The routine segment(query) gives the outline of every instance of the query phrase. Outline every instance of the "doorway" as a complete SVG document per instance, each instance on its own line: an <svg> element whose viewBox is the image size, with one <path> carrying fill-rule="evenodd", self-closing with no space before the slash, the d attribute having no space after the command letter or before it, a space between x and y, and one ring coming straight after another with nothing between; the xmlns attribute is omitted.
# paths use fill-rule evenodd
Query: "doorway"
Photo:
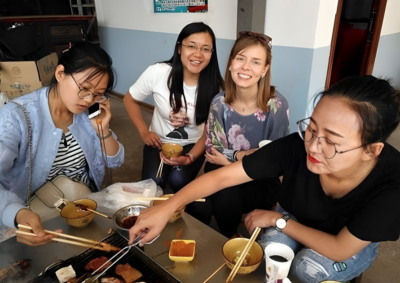
<svg viewBox="0 0 400 283"><path fill-rule="evenodd" d="M333 84L348 76L360 74L361 75L368 75L372 74L375 58L379 41L387 0L339 0L337 10L332 38L331 49L325 88L329 88Z"/></svg>

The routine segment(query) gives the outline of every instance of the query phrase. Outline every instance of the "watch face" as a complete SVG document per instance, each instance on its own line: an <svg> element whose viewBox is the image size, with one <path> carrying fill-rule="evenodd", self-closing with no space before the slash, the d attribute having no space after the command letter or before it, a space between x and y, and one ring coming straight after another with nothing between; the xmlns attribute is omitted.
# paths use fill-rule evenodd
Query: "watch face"
<svg viewBox="0 0 400 283"><path fill-rule="evenodd" d="M281 218L276 221L276 226L280 229L282 229L286 227L286 221L283 219Z"/></svg>

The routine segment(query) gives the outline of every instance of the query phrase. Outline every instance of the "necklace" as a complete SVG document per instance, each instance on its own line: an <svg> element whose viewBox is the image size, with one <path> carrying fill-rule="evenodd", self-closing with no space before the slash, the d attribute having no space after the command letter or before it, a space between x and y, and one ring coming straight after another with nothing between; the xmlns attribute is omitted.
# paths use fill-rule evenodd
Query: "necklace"
<svg viewBox="0 0 400 283"><path fill-rule="evenodd" d="M239 99L240 103L242 106L242 110L244 113L245 109L245 106L242 105L244 105L239 96L238 94L237 97Z"/></svg>

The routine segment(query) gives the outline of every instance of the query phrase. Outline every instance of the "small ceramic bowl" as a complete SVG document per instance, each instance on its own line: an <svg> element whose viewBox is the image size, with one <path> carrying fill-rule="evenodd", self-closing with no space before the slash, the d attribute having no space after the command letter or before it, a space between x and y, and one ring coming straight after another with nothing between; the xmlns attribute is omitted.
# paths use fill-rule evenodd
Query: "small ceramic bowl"
<svg viewBox="0 0 400 283"><path fill-rule="evenodd" d="M80 228L87 226L95 217L95 213L89 211L85 211L74 204L80 204L86 206L92 210L96 210L98 204L94 200L88 199L79 199L69 203L62 208L60 214L66 222L70 225L75 227Z"/></svg>
<svg viewBox="0 0 400 283"><path fill-rule="evenodd" d="M259 148L260 148L272 142L271 140L263 140L259 142Z"/></svg>
<svg viewBox="0 0 400 283"><path fill-rule="evenodd" d="M134 216L139 216L142 210L146 209L149 207L142 205L129 205L120 209L116 212L114 213L113 220L116 226L120 229L125 231L129 231L129 228L123 228L121 225L122 221L127 217Z"/></svg>
<svg viewBox="0 0 400 283"><path fill-rule="evenodd" d="M240 256L246 245L249 239L245 238L235 238L227 241L224 245L222 249L223 255L227 265L232 270L235 264L234 258ZM253 245L250 249L246 258L249 263L245 266L241 266L237 273L240 274L248 274L252 272L258 268L264 256L264 252L261 246L255 241Z"/></svg>
<svg viewBox="0 0 400 283"><path fill-rule="evenodd" d="M174 213L170 218L168 222L171 223L172 223L179 219L182 215L185 209L185 206L174 212ZM155 206L160 204L165 201L163 200L155 200L157 201L152 201L151 206ZM167 194L162 196L162 197L166 197L169 198L173 196L173 194Z"/></svg>
<svg viewBox="0 0 400 283"><path fill-rule="evenodd" d="M162 152L164 156L168 159L169 159L172 157L180 157L183 151L183 147L181 145L174 143L166 143L162 145Z"/></svg>
<svg viewBox="0 0 400 283"><path fill-rule="evenodd" d="M178 262L188 262L193 260L195 255L195 250L196 242L193 240L182 240L178 239L180 240L173 240L171 243L169 254L169 258L173 261ZM179 242L177 241L182 241L186 244L193 243L195 244L193 251L193 254L190 256L172 256L171 254L173 247L174 243Z"/></svg>

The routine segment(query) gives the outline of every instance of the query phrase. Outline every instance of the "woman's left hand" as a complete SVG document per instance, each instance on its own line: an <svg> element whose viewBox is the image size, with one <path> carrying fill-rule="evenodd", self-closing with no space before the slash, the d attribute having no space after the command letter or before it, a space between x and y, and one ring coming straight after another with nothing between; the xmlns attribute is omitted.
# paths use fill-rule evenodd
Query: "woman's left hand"
<svg viewBox="0 0 400 283"><path fill-rule="evenodd" d="M103 133L98 133L98 128L97 121L100 117L101 121L101 124L103 129L104 135L108 134L109 130L109 124L112 116L110 108L110 101L108 98L106 101L99 103L100 109L101 109L101 113L97 116L90 119L90 121L93 127L97 133L101 135Z"/></svg>
<svg viewBox="0 0 400 283"><path fill-rule="evenodd" d="M211 155L207 150L205 156L205 157L208 162L218 165L228 165L232 163L221 153L214 148L211 148Z"/></svg>
<svg viewBox="0 0 400 283"><path fill-rule="evenodd" d="M189 165L193 162L192 161L189 156L183 155L181 156L168 159L164 156L162 152L160 152L160 159L162 159L164 163L173 166L182 166Z"/></svg>
<svg viewBox="0 0 400 283"><path fill-rule="evenodd" d="M281 213L275 211L265 210L256 209L248 214L245 219L245 225L250 235L251 234L252 234L256 227L265 228L272 227L270 226L275 226L276 220L277 220L282 217Z"/></svg>

